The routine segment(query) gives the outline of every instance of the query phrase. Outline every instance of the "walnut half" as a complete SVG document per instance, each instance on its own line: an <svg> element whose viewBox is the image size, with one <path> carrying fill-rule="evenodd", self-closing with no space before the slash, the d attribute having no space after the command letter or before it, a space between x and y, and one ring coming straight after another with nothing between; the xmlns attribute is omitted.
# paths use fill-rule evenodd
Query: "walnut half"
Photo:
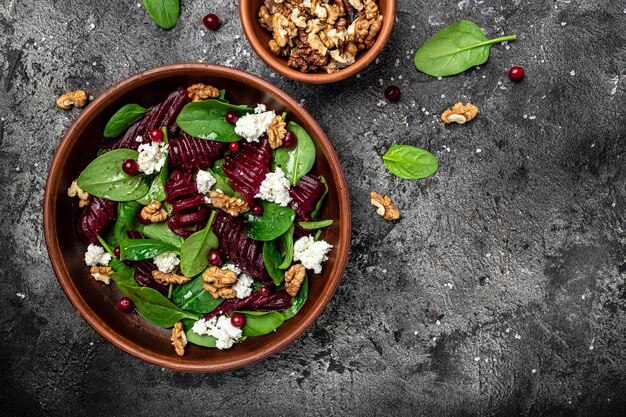
<svg viewBox="0 0 626 417"><path fill-rule="evenodd" d="M111 267L105 266L92 266L90 269L90 273L93 278L98 281L102 282L108 286L110 282L110 275L113 271Z"/></svg>
<svg viewBox="0 0 626 417"><path fill-rule="evenodd" d="M162 207L162 203L158 201L155 201L147 206L143 207L140 213L140 217L145 221L148 221L152 223L157 223L166 220L168 216L166 211Z"/></svg>
<svg viewBox="0 0 626 417"><path fill-rule="evenodd" d="M61 109L66 110L70 110L74 106L81 108L87 104L88 100L88 96L84 90L78 90L61 95L56 101L56 106Z"/></svg>
<svg viewBox="0 0 626 417"><path fill-rule="evenodd" d="M182 322L177 322L172 329L172 333L171 340L176 352L180 356L184 356L185 352L185 348L187 344L187 340Z"/></svg>
<svg viewBox="0 0 626 417"><path fill-rule="evenodd" d="M179 275L169 273L165 273L158 270L153 270L152 275L155 281L162 285L177 284L183 284L189 282L191 278Z"/></svg>
<svg viewBox="0 0 626 417"><path fill-rule="evenodd" d="M303 282L306 275L305 267L301 264L294 264L286 271L285 276L285 289L287 293L293 297L296 296Z"/></svg>
<svg viewBox="0 0 626 417"><path fill-rule="evenodd" d="M79 208L83 208L89 205L90 199L90 194L84 191L77 185L77 181L73 181L67 191L67 195L70 197L79 197Z"/></svg>
<svg viewBox="0 0 626 417"><path fill-rule="evenodd" d="M271 123L267 129L267 134L269 143L271 148L275 149L281 146L285 137L287 132L286 127L286 123L280 115L274 117Z"/></svg>
<svg viewBox="0 0 626 417"><path fill-rule="evenodd" d="M187 88L187 93L189 97L192 101L196 101L205 100L211 98L218 98L220 95L220 91L215 87L207 85L201 83L197 83L192 85Z"/></svg>
<svg viewBox="0 0 626 417"><path fill-rule="evenodd" d="M391 200L389 196L383 196L373 191L370 193L371 203L373 206L377 207L377 213L381 216L386 220L397 220L400 216L399 210L395 206Z"/></svg>
<svg viewBox="0 0 626 417"><path fill-rule="evenodd" d="M202 278L205 283L202 287L214 297L212 298L221 298L226 299L235 298L237 294L235 290L231 288L234 285L238 278L236 273L230 270L222 269L213 265L202 274Z"/></svg>
<svg viewBox="0 0 626 417"><path fill-rule="evenodd" d="M231 216L236 217L240 214L246 212L250 210L248 203L244 200L234 197L230 197L219 191L211 190L209 194L211 200L211 204L216 208L220 208Z"/></svg>
<svg viewBox="0 0 626 417"><path fill-rule="evenodd" d="M444 122L449 124L455 122L459 124L463 124L475 118L478 112L478 108L474 105L470 103L463 104L461 101L450 108L444 111L441 117Z"/></svg>

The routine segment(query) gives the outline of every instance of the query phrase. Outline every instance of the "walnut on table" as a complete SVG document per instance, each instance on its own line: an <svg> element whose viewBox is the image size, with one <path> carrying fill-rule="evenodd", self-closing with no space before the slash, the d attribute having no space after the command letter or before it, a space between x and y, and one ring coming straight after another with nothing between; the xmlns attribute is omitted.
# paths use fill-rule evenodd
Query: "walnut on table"
<svg viewBox="0 0 626 417"><path fill-rule="evenodd" d="M88 96L84 90L77 90L61 95L56 101L56 106L61 109L66 110L70 110L73 106L81 108L85 106L88 102Z"/></svg>
<svg viewBox="0 0 626 417"><path fill-rule="evenodd" d="M370 193L371 203L373 206L377 207L377 213L381 216L386 220L396 220L400 218L400 214L399 211L388 196L383 196L373 191Z"/></svg>
<svg viewBox="0 0 626 417"><path fill-rule="evenodd" d="M442 113L441 117L444 122L449 124L454 122L459 124L463 124L474 119L478 112L478 108L474 105L470 103L463 104L462 102L458 102L452 107L446 110Z"/></svg>

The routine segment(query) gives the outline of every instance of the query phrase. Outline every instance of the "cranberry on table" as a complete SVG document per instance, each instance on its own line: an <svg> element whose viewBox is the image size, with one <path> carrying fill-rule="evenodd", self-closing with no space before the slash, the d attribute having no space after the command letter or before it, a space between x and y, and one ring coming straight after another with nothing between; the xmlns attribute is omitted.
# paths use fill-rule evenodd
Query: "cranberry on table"
<svg viewBox="0 0 626 417"><path fill-rule="evenodd" d="M234 125L238 121L239 117L236 111L230 110L232 111L227 111L225 118L226 122L227 122Z"/></svg>
<svg viewBox="0 0 626 417"><path fill-rule="evenodd" d="M120 247L118 246L116 246L113 251L115 257L119 259L120 255L121 251L120 253Z"/></svg>
<svg viewBox="0 0 626 417"><path fill-rule="evenodd" d="M234 153L238 152L240 147L239 142L231 142L229 145L229 150Z"/></svg>
<svg viewBox="0 0 626 417"><path fill-rule="evenodd" d="M220 21L217 15L210 13L211 14L207 14L203 19L203 22L206 27L211 30L214 31L218 29L220 25Z"/></svg>
<svg viewBox="0 0 626 417"><path fill-rule="evenodd" d="M258 216L262 215L263 211L263 207L261 205L257 204L251 208L251 212L254 216Z"/></svg>
<svg viewBox="0 0 626 417"><path fill-rule="evenodd" d="M209 252L207 256L208 263L212 266L220 266L223 262L222 255L220 251L215 249L210 251Z"/></svg>
<svg viewBox="0 0 626 417"><path fill-rule="evenodd" d="M130 159L128 159L123 161L122 168L123 172L127 174L128 175L133 176L137 174L139 170L139 166L136 160Z"/></svg>
<svg viewBox="0 0 626 417"><path fill-rule="evenodd" d="M153 129L149 131L149 136L152 142L161 142L164 138L164 134L162 130L160 129Z"/></svg>
<svg viewBox="0 0 626 417"><path fill-rule="evenodd" d="M283 147L289 149L295 147L297 140L296 136L295 134L291 132L287 132L284 139L283 140Z"/></svg>
<svg viewBox="0 0 626 417"><path fill-rule="evenodd" d="M520 66L514 66L509 69L509 70L508 74L510 79L514 81L520 81L524 76L524 69Z"/></svg>
<svg viewBox="0 0 626 417"><path fill-rule="evenodd" d="M117 309L123 312L127 312L131 311L133 307L133 303L131 299L127 297L122 297L117 303L116 305Z"/></svg>
<svg viewBox="0 0 626 417"><path fill-rule="evenodd" d="M260 294L265 297L269 296L270 294L270 290L268 286L262 286L259 290Z"/></svg>
<svg viewBox="0 0 626 417"><path fill-rule="evenodd" d="M235 327L240 328L244 326L246 321L244 315L239 313L234 313L231 317L231 324Z"/></svg>
<svg viewBox="0 0 626 417"><path fill-rule="evenodd" d="M392 85L386 88L384 92L384 95L387 100L391 102L395 102L395 101L399 100L401 93L400 88L396 86Z"/></svg>

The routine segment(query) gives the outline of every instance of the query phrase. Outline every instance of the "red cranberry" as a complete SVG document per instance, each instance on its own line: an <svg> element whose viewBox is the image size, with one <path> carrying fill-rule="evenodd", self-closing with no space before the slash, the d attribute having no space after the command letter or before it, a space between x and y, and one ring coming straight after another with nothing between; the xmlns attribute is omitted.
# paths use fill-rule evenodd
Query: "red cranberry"
<svg viewBox="0 0 626 417"><path fill-rule="evenodd" d="M400 89L399 87L392 85L386 88L384 92L384 95L387 100L391 102L395 102L395 101L399 100L401 94Z"/></svg>
<svg viewBox="0 0 626 417"><path fill-rule="evenodd" d="M287 132L283 141L283 147L287 149L290 149L296 146L297 140L296 135L291 132Z"/></svg>
<svg viewBox="0 0 626 417"><path fill-rule="evenodd" d="M113 251L115 257L119 259L120 255L121 251L120 253L120 247L118 246L116 246Z"/></svg>
<svg viewBox="0 0 626 417"><path fill-rule="evenodd" d="M128 160L124 160L122 166L122 170L128 175L133 176L137 174L139 170L139 166L136 160L130 159L126 159Z"/></svg>
<svg viewBox="0 0 626 417"><path fill-rule="evenodd" d="M268 286L262 286L259 290L260 294L264 297L266 297L270 295L270 290Z"/></svg>
<svg viewBox="0 0 626 417"><path fill-rule="evenodd" d="M230 110L232 111L227 111L225 118L225 120L229 123L234 125L238 121L239 117L236 111L234 111Z"/></svg>
<svg viewBox="0 0 626 417"><path fill-rule="evenodd" d="M217 30L220 25L220 21L217 15L210 13L211 14L207 14L203 19L203 22L205 26L209 29L213 31Z"/></svg>
<svg viewBox="0 0 626 417"><path fill-rule="evenodd" d="M220 251L218 250L210 250L207 256L208 263L213 266L220 266L223 262L222 255Z"/></svg>
<svg viewBox="0 0 626 417"><path fill-rule="evenodd" d="M154 142L160 142L163 140L164 136L164 134L162 130L160 129L153 129L149 131L149 135L150 139Z"/></svg>
<svg viewBox="0 0 626 417"><path fill-rule="evenodd" d="M512 81L519 81L523 78L525 73L523 68L520 66L514 66L510 68L508 73L509 77Z"/></svg>
<svg viewBox="0 0 626 417"><path fill-rule="evenodd" d="M246 321L244 315L239 313L234 313L231 317L231 324L235 327L240 328L244 326Z"/></svg>
<svg viewBox="0 0 626 417"><path fill-rule="evenodd" d="M131 311L133 307L133 303L131 299L127 297L122 297L117 303L116 305L117 309L123 312L127 312Z"/></svg>
<svg viewBox="0 0 626 417"><path fill-rule="evenodd" d="M257 204L251 208L251 212L254 216L258 216L262 215L263 211L263 207L261 205Z"/></svg>
<svg viewBox="0 0 626 417"><path fill-rule="evenodd" d="M229 145L229 150L234 153L238 152L240 147L239 142L231 142Z"/></svg>
<svg viewBox="0 0 626 417"><path fill-rule="evenodd" d="M179 181L182 177L183 174L182 173L180 170L174 170L172 174L172 179L175 181Z"/></svg>

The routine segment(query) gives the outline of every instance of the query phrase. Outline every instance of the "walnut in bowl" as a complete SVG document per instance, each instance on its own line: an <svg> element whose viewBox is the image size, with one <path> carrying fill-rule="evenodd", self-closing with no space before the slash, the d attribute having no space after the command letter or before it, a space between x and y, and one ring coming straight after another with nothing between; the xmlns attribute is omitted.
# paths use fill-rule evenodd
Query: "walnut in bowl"
<svg viewBox="0 0 626 417"><path fill-rule="evenodd" d="M390 34L395 18L395 0L242 0L239 4L244 31L256 53L271 67L279 73L295 80L312 83L329 83L344 79L359 72L375 58L383 47Z"/></svg>

